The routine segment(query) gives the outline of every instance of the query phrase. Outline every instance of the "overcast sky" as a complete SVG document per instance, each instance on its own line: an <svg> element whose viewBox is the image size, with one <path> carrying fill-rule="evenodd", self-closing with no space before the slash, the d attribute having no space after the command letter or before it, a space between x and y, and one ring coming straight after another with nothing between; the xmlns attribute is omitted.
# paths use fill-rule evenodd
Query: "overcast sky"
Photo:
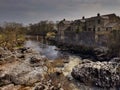
<svg viewBox="0 0 120 90"><path fill-rule="evenodd" d="M99 12L99 13L103 14L116 13L119 17L120 15L120 0L0 0L0 22L8 21L9 22L18 22L26 24L31 23L35 23L40 21L41 20L51 20L55 21L60 20L64 18L66 18L68 20L72 20L79 19L83 16L87 17L94 16Z"/></svg>

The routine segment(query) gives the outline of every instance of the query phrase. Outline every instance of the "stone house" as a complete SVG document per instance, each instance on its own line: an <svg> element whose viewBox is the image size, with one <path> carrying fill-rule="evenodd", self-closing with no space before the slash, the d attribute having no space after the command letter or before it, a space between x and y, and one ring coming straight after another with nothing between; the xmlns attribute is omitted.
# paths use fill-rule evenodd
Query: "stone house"
<svg viewBox="0 0 120 90"><path fill-rule="evenodd" d="M63 40L62 41L72 44L70 43L79 44L86 44L90 45L93 44L102 45L108 42L108 40L109 36L108 36L111 31L116 30L120 30L120 17L119 17L114 14L100 15L98 12L97 16L88 18L83 17L83 18L78 20L72 21L66 21L65 19L59 22L58 25L58 36L59 40Z"/></svg>
<svg viewBox="0 0 120 90"><path fill-rule="evenodd" d="M68 21L64 19L58 23L57 26L58 31L57 40L64 40L64 33L66 29L70 26L72 21Z"/></svg>
<svg viewBox="0 0 120 90"><path fill-rule="evenodd" d="M70 43L70 44L74 43L75 44L80 44L78 43L82 42L80 38L82 37L80 36L84 36L79 34L85 30L85 21L84 16L82 19L76 20L72 22L71 23L69 27L64 31L64 40L66 43Z"/></svg>
<svg viewBox="0 0 120 90"><path fill-rule="evenodd" d="M57 40L60 41L61 41L68 44L76 44L74 45L86 44L86 43L90 45L93 45L91 44L95 42L92 41L95 41L94 38L95 35L94 32L89 31L85 31L86 27L85 24L86 26L85 22L85 18L83 16L83 18L78 20L72 21L66 21L65 19L59 22L57 26L58 26L58 31Z"/></svg>
<svg viewBox="0 0 120 90"><path fill-rule="evenodd" d="M95 42L99 45L104 45L108 43L109 35L111 31L116 30L120 30L120 17L119 17L114 14L100 15L98 12L97 16L89 18L86 19L86 31L94 31L95 33Z"/></svg>
<svg viewBox="0 0 120 90"><path fill-rule="evenodd" d="M118 27L114 27L119 23L120 23L120 18L114 14L102 15L101 16L98 12L97 16L89 18L86 19L86 30L89 31L94 31L98 32L105 31L110 31L114 29L118 29Z"/></svg>
<svg viewBox="0 0 120 90"><path fill-rule="evenodd" d="M71 23L69 27L69 29L65 30L68 31L77 32L75 33L83 31L85 30L85 18L83 17L82 19L76 20Z"/></svg>

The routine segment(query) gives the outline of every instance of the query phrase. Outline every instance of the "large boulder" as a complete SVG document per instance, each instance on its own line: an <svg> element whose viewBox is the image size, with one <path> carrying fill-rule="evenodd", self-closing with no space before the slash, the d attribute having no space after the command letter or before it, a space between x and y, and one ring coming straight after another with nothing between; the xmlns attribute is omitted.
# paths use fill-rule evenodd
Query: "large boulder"
<svg viewBox="0 0 120 90"><path fill-rule="evenodd" d="M103 87L113 87L120 86L120 63L114 61L114 62L109 61L111 62L87 62L83 61L85 62L81 63L73 68L72 73L71 73L73 77L74 78L83 83L89 85L93 85Z"/></svg>

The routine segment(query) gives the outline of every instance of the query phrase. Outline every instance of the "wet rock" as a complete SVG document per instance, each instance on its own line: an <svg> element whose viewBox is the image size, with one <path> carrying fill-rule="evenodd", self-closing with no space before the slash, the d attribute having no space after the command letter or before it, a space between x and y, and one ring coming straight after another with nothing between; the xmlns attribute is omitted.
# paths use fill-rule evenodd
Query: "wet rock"
<svg viewBox="0 0 120 90"><path fill-rule="evenodd" d="M94 56L97 60L102 61L109 61L112 56L110 56L109 49L105 47L100 47L98 48L94 48L94 51L93 49L95 56Z"/></svg>
<svg viewBox="0 0 120 90"><path fill-rule="evenodd" d="M115 62L120 63L120 57L116 57L112 59L111 58L110 62Z"/></svg>
<svg viewBox="0 0 120 90"><path fill-rule="evenodd" d="M88 62L84 63L86 62L82 63L81 63L73 68L71 75L76 79L81 82L85 84L89 85L89 84L102 87L111 87L120 86L120 63L110 62L94 62L86 63Z"/></svg>

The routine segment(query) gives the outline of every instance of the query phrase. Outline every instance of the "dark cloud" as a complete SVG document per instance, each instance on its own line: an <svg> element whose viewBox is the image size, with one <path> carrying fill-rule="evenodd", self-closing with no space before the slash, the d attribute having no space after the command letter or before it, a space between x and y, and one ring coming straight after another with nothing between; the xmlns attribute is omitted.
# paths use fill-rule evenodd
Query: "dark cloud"
<svg viewBox="0 0 120 90"><path fill-rule="evenodd" d="M89 17L93 15L97 15L95 14L99 12L102 14L111 13L117 13L115 14L120 15L119 10L120 1L118 0L0 0L0 22L7 21L13 21L27 23L32 23L37 22L41 20L47 20L45 19L51 20L55 20L53 21L59 20L65 18L70 19L74 19L81 18L84 14L84 16Z"/></svg>

